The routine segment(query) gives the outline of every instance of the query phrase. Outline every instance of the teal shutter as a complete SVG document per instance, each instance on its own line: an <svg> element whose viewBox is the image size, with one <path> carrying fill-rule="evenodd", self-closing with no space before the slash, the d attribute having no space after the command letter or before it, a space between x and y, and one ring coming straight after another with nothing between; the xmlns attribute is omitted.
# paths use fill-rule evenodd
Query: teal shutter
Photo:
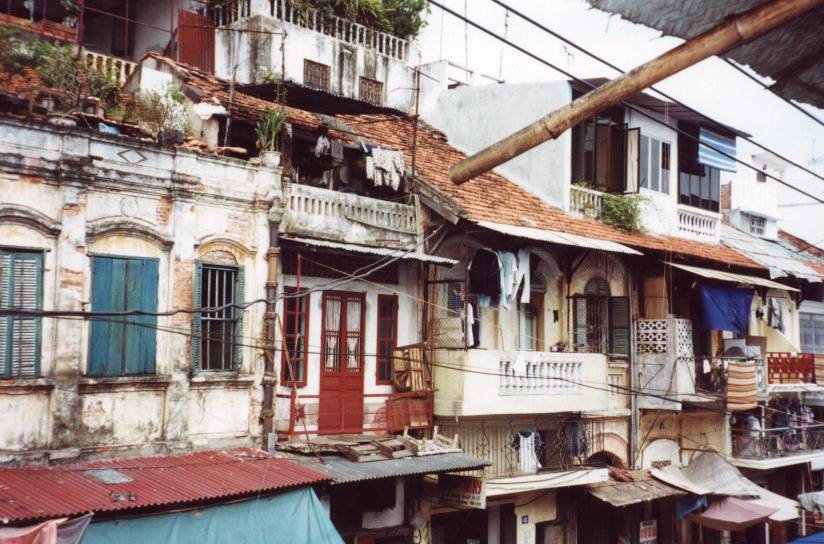
<svg viewBox="0 0 824 544"><path fill-rule="evenodd" d="M198 372L201 370L202 339L202 321L200 312L196 311L192 316L191 358L192 372ZM201 291L203 267L201 263L195 263L193 285L193 308L198 311L201 307Z"/></svg>
<svg viewBox="0 0 824 544"><path fill-rule="evenodd" d="M108 316L92 319L89 362L89 374L114 376L128 374L142 374L155 372L157 316L153 315L145 316ZM132 259L112 257L92 257L92 312L117 312L131 310L139 310L157 313L158 261L153 259Z"/></svg>
<svg viewBox="0 0 824 544"><path fill-rule="evenodd" d="M234 370L240 370L241 366L242 349L243 345L243 324L245 312L244 309L235 307L233 310L235 312L236 320L233 351L233 366ZM245 302L244 281L245 271L244 266L239 266L237 272L235 303L238 304Z"/></svg>
<svg viewBox="0 0 824 544"><path fill-rule="evenodd" d="M33 378L39 376L40 335L41 317L5 316L0 319L0 372L0 377ZM41 310L42 274L43 255L39 252L24 252L0 251L0 306L28 310Z"/></svg>

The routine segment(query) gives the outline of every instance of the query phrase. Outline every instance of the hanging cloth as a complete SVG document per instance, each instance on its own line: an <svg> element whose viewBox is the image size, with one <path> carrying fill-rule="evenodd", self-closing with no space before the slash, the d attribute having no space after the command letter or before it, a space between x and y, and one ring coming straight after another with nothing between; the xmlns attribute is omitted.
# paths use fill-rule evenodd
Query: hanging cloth
<svg viewBox="0 0 824 544"><path fill-rule="evenodd" d="M326 136L322 135L318 137L314 150L314 155L318 158L329 153L330 148L330 144L329 140Z"/></svg>
<svg viewBox="0 0 824 544"><path fill-rule="evenodd" d="M332 139L330 142L330 153L332 158L339 161L342 161L344 157L343 144L341 140L337 139Z"/></svg>
<svg viewBox="0 0 824 544"><path fill-rule="evenodd" d="M753 298L754 290L711 285L701 283L699 289L703 309L704 329L723 330L741 334L746 334L748 330L749 316Z"/></svg>
<svg viewBox="0 0 824 544"><path fill-rule="evenodd" d="M516 256L512 253L507 251L498 251L497 254L499 259L502 264L500 271L500 304L506 309L510 309L512 301L515 295L516 283L518 268Z"/></svg>
<svg viewBox="0 0 824 544"><path fill-rule="evenodd" d="M530 251L522 249L518 251L517 258L517 262L518 270L516 280L515 293L520 286L523 280L523 288L519 303L528 304L530 300L531 280L530 276L531 272Z"/></svg>
<svg viewBox="0 0 824 544"><path fill-rule="evenodd" d="M770 297L768 300L767 324L782 333L784 332L783 315L783 308L780 300L774 297Z"/></svg>

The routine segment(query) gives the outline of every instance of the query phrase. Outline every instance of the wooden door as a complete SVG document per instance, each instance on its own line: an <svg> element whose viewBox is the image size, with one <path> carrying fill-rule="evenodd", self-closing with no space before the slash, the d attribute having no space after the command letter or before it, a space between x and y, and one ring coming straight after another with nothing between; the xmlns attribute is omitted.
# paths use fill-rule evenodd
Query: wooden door
<svg viewBox="0 0 824 544"><path fill-rule="evenodd" d="M363 379L365 299L363 293L328 291L323 294L322 321L322 352L320 386L320 400L318 420L318 433L323 434L346 433L357 433L362 431L364 402Z"/></svg>
<svg viewBox="0 0 824 544"><path fill-rule="evenodd" d="M179 62L198 68L207 73L214 73L215 55L215 43L214 30L209 17L199 15L194 12L186 10L178 10L178 37L179 49L178 58Z"/></svg>

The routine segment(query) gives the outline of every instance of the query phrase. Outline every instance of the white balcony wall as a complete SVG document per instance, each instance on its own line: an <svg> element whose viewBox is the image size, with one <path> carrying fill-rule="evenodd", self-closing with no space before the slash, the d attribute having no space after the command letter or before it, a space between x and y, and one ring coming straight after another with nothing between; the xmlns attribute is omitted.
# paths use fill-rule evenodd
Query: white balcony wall
<svg viewBox="0 0 824 544"><path fill-rule="evenodd" d="M434 408L435 415L444 417L557 413L576 411L594 411L607 410L610 406L610 392L581 385L594 383L607 384L607 358L601 354L550 352L523 352L475 349L471 350L436 350L435 381L437 385Z"/></svg>
<svg viewBox="0 0 824 544"><path fill-rule="evenodd" d="M542 116L569 103L572 95L569 83L564 81L512 84L494 84L475 86L463 86L441 93L433 107L429 101L422 113L427 122L446 133L451 144L466 153L471 154L522 128ZM567 209L571 172L571 132L567 131L558 138L544 143L512 159L495 170L538 197L558 207Z"/></svg>

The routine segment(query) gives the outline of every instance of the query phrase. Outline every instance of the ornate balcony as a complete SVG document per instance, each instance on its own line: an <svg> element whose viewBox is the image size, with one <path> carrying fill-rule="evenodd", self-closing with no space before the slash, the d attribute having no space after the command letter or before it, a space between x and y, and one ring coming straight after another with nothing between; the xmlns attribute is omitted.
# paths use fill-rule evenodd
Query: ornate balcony
<svg viewBox="0 0 824 544"><path fill-rule="evenodd" d="M535 414L606 410L611 408L609 391L584 386L588 383L607 384L607 358L601 354L554 352L513 352L493 350L442 350L435 351L435 358L441 366L435 367L435 382L437 386L435 397L435 416L472 416L502 414ZM452 368L469 368L473 372L456 372Z"/></svg>
<svg viewBox="0 0 824 544"><path fill-rule="evenodd" d="M604 193L577 185L570 186L570 212L595 219L600 218L602 209L602 201Z"/></svg>
<svg viewBox="0 0 824 544"><path fill-rule="evenodd" d="M719 240L720 236L720 214L696 208L680 205L678 207L678 234L683 237L704 241L715 242Z"/></svg>
<svg viewBox="0 0 824 544"><path fill-rule="evenodd" d="M283 223L284 232L341 242L404 249L416 244L417 224L416 215L414 206L386 201L304 185L292 184L288 191L287 202Z"/></svg>

